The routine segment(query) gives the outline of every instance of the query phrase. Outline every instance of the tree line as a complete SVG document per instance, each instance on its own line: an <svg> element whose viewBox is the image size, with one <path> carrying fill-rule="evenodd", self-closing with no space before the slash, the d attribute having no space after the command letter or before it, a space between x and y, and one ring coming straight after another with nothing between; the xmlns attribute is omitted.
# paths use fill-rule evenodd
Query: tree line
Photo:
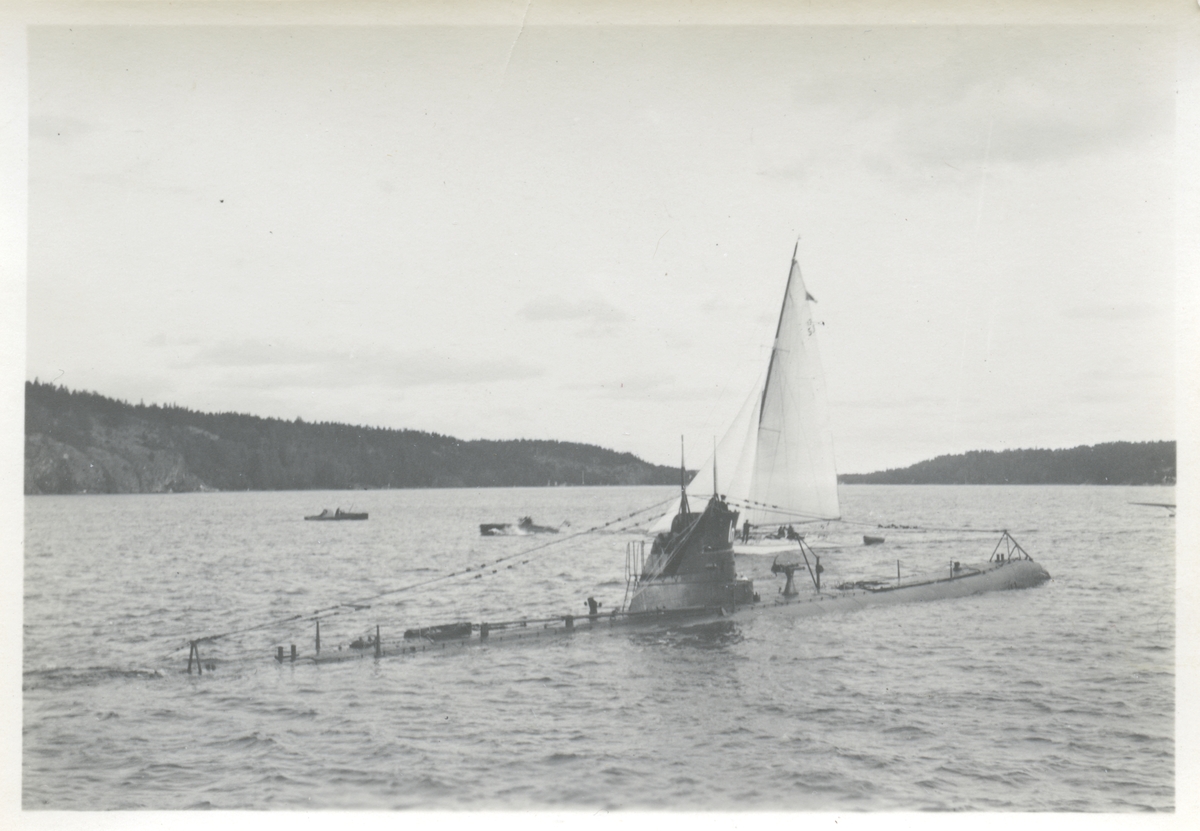
<svg viewBox="0 0 1200 831"><path fill-rule="evenodd" d="M843 474L838 481L853 484L1044 484L1141 485L1174 484L1176 476L1176 449L1174 440L1149 442L1116 442L1062 449L1018 449L1002 451L973 451L961 454L944 455L903 468L864 474Z"/></svg>
<svg viewBox="0 0 1200 831"><path fill-rule="evenodd" d="M204 413L173 405L133 404L93 393L35 381L26 383L26 493L145 492L192 490L249 490L535 486L554 484L620 485L675 484L680 476L675 469L648 463L632 455L581 443L538 440L464 440L429 432L264 418L231 412Z"/></svg>
<svg viewBox="0 0 1200 831"><path fill-rule="evenodd" d="M258 490L534 486L553 484L622 485L673 485L679 482L678 469L645 462L632 455L581 443L535 440L464 440L429 432L266 418L230 412L204 413L173 405L135 404L35 380L25 384L25 493L148 492L211 490ZM838 476L846 484L1174 484L1176 474L1175 441L1117 442L1066 449L1024 449L943 455L905 468Z"/></svg>

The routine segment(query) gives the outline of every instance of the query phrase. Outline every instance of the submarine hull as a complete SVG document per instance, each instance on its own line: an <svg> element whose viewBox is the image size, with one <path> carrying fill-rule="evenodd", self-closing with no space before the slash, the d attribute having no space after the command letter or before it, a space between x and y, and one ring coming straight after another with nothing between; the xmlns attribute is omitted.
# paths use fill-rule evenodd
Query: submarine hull
<svg viewBox="0 0 1200 831"><path fill-rule="evenodd" d="M832 613L907 603L964 597L992 591L1032 588L1047 582L1051 577L1044 568L1033 560L1012 560L1005 562L966 566L957 574L940 579L875 588L859 588L777 598L767 606L784 607L787 613L801 615Z"/></svg>
<svg viewBox="0 0 1200 831"><path fill-rule="evenodd" d="M297 656L299 660L321 663L393 656L451 652L470 646L537 642L583 632L616 632L645 627L684 626L763 613L803 616L841 613L900 604L965 597L992 591L1032 588L1047 582L1051 575L1035 561L1022 559L963 567L959 572L943 578L887 587L824 590L819 593L778 597L772 601L754 601L749 580L736 580L724 585L726 594L714 603L699 603L681 608L665 608L669 592L694 592L695 586L686 587L686 581L664 582L645 598L648 602L663 601L659 608L634 609L597 616L564 615L551 618L462 626L462 636L435 640L383 640L378 650L368 647ZM733 598L749 598L734 603Z"/></svg>

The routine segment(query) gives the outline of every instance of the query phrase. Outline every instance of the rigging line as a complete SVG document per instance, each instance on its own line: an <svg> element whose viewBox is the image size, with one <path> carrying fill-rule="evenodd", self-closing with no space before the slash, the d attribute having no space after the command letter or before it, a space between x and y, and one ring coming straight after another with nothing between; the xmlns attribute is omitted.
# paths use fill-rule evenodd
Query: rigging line
<svg viewBox="0 0 1200 831"><path fill-rule="evenodd" d="M321 616L316 613L308 617L304 618L303 622L311 622L319 620L328 620L344 613L360 610L363 608L384 608L371 606L365 607L360 606L354 607L347 606L345 607L331 607L332 611L327 611ZM638 528L638 521L621 528L615 530L627 532ZM688 535L699 524L699 518L688 527ZM648 508L634 513L625 518L626 521L639 514L651 509ZM476 571L477 576L486 576L481 568ZM371 634L370 627L361 631L364 634ZM515 554L507 556L505 560L514 556L520 556L520 554ZM580 533L595 533L594 529ZM662 503L651 507L654 508L660 507ZM615 522L623 521L619 518ZM497 560L497 564L501 561Z"/></svg>
<svg viewBox="0 0 1200 831"><path fill-rule="evenodd" d="M907 530L995 534L1001 533L1006 529L974 528L936 526L902 525L874 523L861 520L856 520L844 518L840 518L832 521L840 522L844 524L867 528L902 531Z"/></svg>
<svg viewBox="0 0 1200 831"><path fill-rule="evenodd" d="M301 620L312 620L321 615L348 608L365 606L368 602L391 595L430 585L441 581L475 572L469 567L465 569L440 575L363 598L336 604L308 614L300 613L282 618L278 618L256 625L231 630L186 641L185 646L192 643L211 642L233 635L257 631ZM661 507L673 501L675 496L593 527L522 551L496 559L490 564L498 564L514 558L531 554L627 520L633 517ZM487 562L480 567L486 567Z"/></svg>
<svg viewBox="0 0 1200 831"><path fill-rule="evenodd" d="M819 516L814 514L808 514L781 506L774 503L768 503L751 499L747 497L735 497L726 501L734 502L745 505L749 507L755 507L771 509L781 512L792 513L799 515Z"/></svg>
<svg viewBox="0 0 1200 831"><path fill-rule="evenodd" d="M327 618L347 612L370 608L368 601L372 601L394 594L442 580L471 573L481 576L489 565L497 565L515 558L529 555L574 538L598 531L612 525L625 522L640 514L659 508L673 500L669 499L571 535L553 540L534 547L510 554L482 564L477 568L469 567L462 571L436 576L420 583L408 585L365 598L340 604L316 611L301 618L306 621L316 620L323 615Z"/></svg>
<svg viewBox="0 0 1200 831"><path fill-rule="evenodd" d="M665 560L658 572L665 574L667 569L673 565L677 568L678 564L675 560L677 554L682 551L698 526L705 512L702 512L696 515L696 519L692 521L678 541L674 548L668 551L664 548Z"/></svg>
<svg viewBox="0 0 1200 831"><path fill-rule="evenodd" d="M360 601L356 603L346 603L328 607L306 615L302 613L286 618L273 620L260 625L196 639L196 643L205 642L212 642L229 635L240 634L297 622L313 622L319 620L327 620L340 615L372 607ZM649 507L573 535L577 537L587 533L593 533L600 527L629 520L638 515L662 506L672 500L666 500ZM404 587L390 593L396 593L403 590L472 572L482 576L486 563L478 569L468 569L464 571L439 576L423 583ZM496 560L493 564L498 564L502 561L525 555L537 550L546 548L569 538L563 538L532 549L528 549ZM163 655L165 659L190 645L191 640ZM627 531L638 527L636 523L619 530ZM697 519L688 530L689 535L697 523ZM375 597L387 596L384 594Z"/></svg>
<svg viewBox="0 0 1200 831"><path fill-rule="evenodd" d="M803 521L819 522L824 521L838 521L838 517L831 517L813 514L808 514L774 505L751 500L727 499L728 504L752 509L756 508L763 509L788 517L796 517Z"/></svg>
<svg viewBox="0 0 1200 831"><path fill-rule="evenodd" d="M484 568L488 565L496 565L518 557L526 556L579 537L627 520L635 516L658 508L672 501L673 497L592 527L512 554L506 555L488 563L481 564L480 568ZM468 567L466 569L437 576L356 600L343 603L320 611L331 611L345 607L358 606L377 599L430 584L436 582L469 573L475 573L475 569Z"/></svg>
<svg viewBox="0 0 1200 831"><path fill-rule="evenodd" d="M874 529L934 531L993 534L1001 533L1006 529L952 527L884 524L840 517L827 517L790 510L773 504L759 502L747 499L743 500L729 499L728 503L749 508L762 508L781 515L799 517L807 521L815 521L838 522L849 525Z"/></svg>

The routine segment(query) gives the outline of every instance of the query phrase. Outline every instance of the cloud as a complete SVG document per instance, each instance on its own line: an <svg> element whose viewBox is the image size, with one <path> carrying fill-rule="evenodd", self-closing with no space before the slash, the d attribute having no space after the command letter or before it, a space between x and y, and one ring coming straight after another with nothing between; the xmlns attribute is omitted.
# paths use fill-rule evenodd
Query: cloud
<svg viewBox="0 0 1200 831"><path fill-rule="evenodd" d="M219 344L198 352L183 365L193 367L209 367L227 371L225 381L232 386L270 388L293 387L334 387L377 386L393 388L455 384L474 384L527 379L544 374L544 369L517 359L500 356L481 359L465 359L428 350L399 353L388 350L375 350L342 352L317 350L280 343L275 344L259 341Z"/></svg>
<svg viewBox="0 0 1200 831"><path fill-rule="evenodd" d="M74 139L91 132L93 128L84 120L69 116L31 116L29 120L29 134L31 139Z"/></svg>
<svg viewBox="0 0 1200 831"><path fill-rule="evenodd" d="M806 183L810 177L810 171L808 167L795 160L768 162L755 171L757 175L770 179L798 183Z"/></svg>
<svg viewBox="0 0 1200 831"><path fill-rule="evenodd" d="M818 66L796 77L792 100L828 153L861 157L886 156L889 162L939 166L991 162L1034 163L1058 161L1131 145L1155 137L1170 137L1174 129L1174 91L1169 42L1164 35L1129 27L933 28L855 35L839 46L859 59L844 62L845 71L833 79ZM776 175L799 164L780 159L770 167Z"/></svg>
<svg viewBox="0 0 1200 831"><path fill-rule="evenodd" d="M597 297L568 300L556 295L548 295L536 299L525 305L519 313L527 319L537 321L585 321L597 325L611 325L625 322L630 318L626 313L605 301Z"/></svg>
<svg viewBox="0 0 1200 831"><path fill-rule="evenodd" d="M600 383L597 389L595 385L572 384L569 388L585 390L597 390L598 394L605 397L624 397L632 395L636 397L649 393L659 394L664 392L674 385L675 379L673 375L647 375L624 376Z"/></svg>
<svg viewBox="0 0 1200 831"><path fill-rule="evenodd" d="M867 399L830 399L830 406L842 409L861 409L868 410L883 409L888 410L918 408L923 409L932 407L938 409L951 405L955 398L948 395L912 395L900 397L889 397L882 394L878 397Z"/></svg>
<svg viewBox="0 0 1200 831"><path fill-rule="evenodd" d="M280 366L307 366L343 362L354 357L354 353L336 353L313 350L278 343L250 340L234 343L223 343L200 350L186 363L196 366L204 365L230 367Z"/></svg>
<svg viewBox="0 0 1200 831"><path fill-rule="evenodd" d="M1055 161L1131 144L1155 135L1169 136L1173 129L1170 103L1159 96L1137 94L1133 85L1070 76L1044 67L1001 79L981 79L956 100L945 100L931 113L901 115L897 120L896 136L909 155L932 162L946 163L978 161L985 157L991 161L1026 162Z"/></svg>
<svg viewBox="0 0 1200 831"><path fill-rule="evenodd" d="M1159 316L1164 314L1164 310L1151 304L1145 303L1128 303L1122 304L1114 303L1112 304L1089 304L1070 307L1061 311L1061 316L1068 319L1114 321L1140 320Z"/></svg>
<svg viewBox="0 0 1200 831"><path fill-rule="evenodd" d="M157 349L162 348L195 346L201 342L200 339L194 336L187 336L181 337L160 332L151 336L144 341L144 346Z"/></svg>
<svg viewBox="0 0 1200 831"><path fill-rule="evenodd" d="M679 384L675 376L670 374L658 375L642 374L638 375L622 376L597 384L574 383L565 385L566 389L591 393L595 397L607 399L651 399L656 402L679 401L711 401L716 393L714 386L708 385L689 385Z"/></svg>

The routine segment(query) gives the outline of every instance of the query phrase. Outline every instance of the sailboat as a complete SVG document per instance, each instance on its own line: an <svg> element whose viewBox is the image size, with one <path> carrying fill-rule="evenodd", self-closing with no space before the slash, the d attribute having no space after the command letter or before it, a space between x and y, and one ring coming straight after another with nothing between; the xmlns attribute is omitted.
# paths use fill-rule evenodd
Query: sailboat
<svg viewBox="0 0 1200 831"><path fill-rule="evenodd" d="M797 240L765 376L704 465L686 484L681 463L681 497L649 529L654 536L648 556L643 543L627 552L629 611L634 613L718 607L729 611L761 602L750 580L737 576L733 541L740 521L743 541L753 526L781 527L787 545L800 555L789 562L773 564L773 572L787 576L779 603L800 602L793 574L808 571L823 612L840 605L860 606L883 602L956 596L1002 588L1020 588L1042 584L1050 577L1005 530L988 563L966 567L952 560L947 574L914 582L860 581L833 589L820 587L821 559L793 529L793 523L836 521L841 518L831 428L825 403L824 382L810 301L797 258Z"/></svg>
<svg viewBox="0 0 1200 831"><path fill-rule="evenodd" d="M742 526L775 528L799 522L831 521L841 518L832 435L825 400L825 387L809 294L806 290L797 260L797 241L765 375L749 397L705 464L696 473L682 495L692 504L702 504L721 494L739 506ZM651 527L652 534L668 530L680 506L679 502ZM718 469L723 477L718 484Z"/></svg>

